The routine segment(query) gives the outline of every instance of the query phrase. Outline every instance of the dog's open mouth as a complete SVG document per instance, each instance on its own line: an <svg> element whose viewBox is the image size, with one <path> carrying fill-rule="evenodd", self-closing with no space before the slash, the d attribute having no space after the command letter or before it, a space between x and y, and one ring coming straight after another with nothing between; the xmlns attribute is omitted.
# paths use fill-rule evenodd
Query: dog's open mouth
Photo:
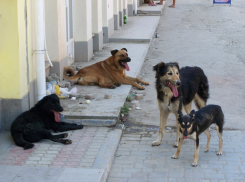
<svg viewBox="0 0 245 182"><path fill-rule="evenodd" d="M129 66L128 66L127 62L121 61L120 59L119 64L123 67L128 71L130 70ZM129 61L128 60L128 62L129 62Z"/></svg>
<svg viewBox="0 0 245 182"><path fill-rule="evenodd" d="M57 123L58 121L59 123L60 119L61 114L60 113L53 110L52 110L54 114L54 118Z"/></svg>
<svg viewBox="0 0 245 182"><path fill-rule="evenodd" d="M173 93L174 97L178 97L179 94L178 93L177 87L169 82L170 81L166 81L167 86L170 88Z"/></svg>
<svg viewBox="0 0 245 182"><path fill-rule="evenodd" d="M186 139L189 137L184 135L183 134L183 138Z"/></svg>

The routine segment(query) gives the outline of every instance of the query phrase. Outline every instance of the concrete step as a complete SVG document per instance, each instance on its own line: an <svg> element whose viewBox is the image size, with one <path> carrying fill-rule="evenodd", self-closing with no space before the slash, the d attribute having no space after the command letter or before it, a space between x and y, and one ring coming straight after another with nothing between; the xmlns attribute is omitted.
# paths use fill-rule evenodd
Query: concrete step
<svg viewBox="0 0 245 182"><path fill-rule="evenodd" d="M143 5L138 7L137 14L139 15L150 16L154 15L155 16L161 16L162 14L163 8L165 4L165 2L164 0L163 5L151 6L150 6L147 4L143 4Z"/></svg>
<svg viewBox="0 0 245 182"><path fill-rule="evenodd" d="M150 43L154 35L156 29L158 25L160 18L160 16L133 16L128 18L127 24L121 27L121 29L115 31L113 35L109 38L109 42L114 43L118 42L119 43L127 42L140 43Z"/></svg>

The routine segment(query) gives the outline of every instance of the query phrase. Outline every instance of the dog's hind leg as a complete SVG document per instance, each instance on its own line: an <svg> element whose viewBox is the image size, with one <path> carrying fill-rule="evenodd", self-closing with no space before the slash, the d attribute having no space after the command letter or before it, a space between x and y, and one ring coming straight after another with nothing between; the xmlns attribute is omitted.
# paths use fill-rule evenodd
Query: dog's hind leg
<svg viewBox="0 0 245 182"><path fill-rule="evenodd" d="M31 143L26 141L27 140L24 140L22 133L18 133L14 135L13 134L13 139L16 145L24 148L25 150L28 149L32 148L32 147L35 145Z"/></svg>
<svg viewBox="0 0 245 182"><path fill-rule="evenodd" d="M192 102L190 102L190 103L184 106L184 108L187 114L190 114L192 107Z"/></svg>
<svg viewBox="0 0 245 182"><path fill-rule="evenodd" d="M198 110L206 106L206 101L203 99L202 99L197 93L194 98L194 100L195 106L196 106Z"/></svg>
<svg viewBox="0 0 245 182"><path fill-rule="evenodd" d="M209 131L209 129L207 129L203 132L207 135L207 144L205 150L205 152L208 152L210 147L210 143L211 135Z"/></svg>
<svg viewBox="0 0 245 182"><path fill-rule="evenodd" d="M158 136L156 140L152 142L152 146L157 146L161 144L164 133L165 128L168 118L168 117L170 113L170 111L163 108L162 107L159 101L158 104L160 112L160 122Z"/></svg>
<svg viewBox="0 0 245 182"><path fill-rule="evenodd" d="M217 155L222 155L222 149L223 143L222 136L222 132L220 132L219 127L217 124L216 127L219 139L219 152L217 152Z"/></svg>
<svg viewBox="0 0 245 182"><path fill-rule="evenodd" d="M105 81L103 77L99 77L98 80L99 87L100 86L105 88L109 88L114 89L117 87L114 83L108 84L110 83L105 83Z"/></svg>

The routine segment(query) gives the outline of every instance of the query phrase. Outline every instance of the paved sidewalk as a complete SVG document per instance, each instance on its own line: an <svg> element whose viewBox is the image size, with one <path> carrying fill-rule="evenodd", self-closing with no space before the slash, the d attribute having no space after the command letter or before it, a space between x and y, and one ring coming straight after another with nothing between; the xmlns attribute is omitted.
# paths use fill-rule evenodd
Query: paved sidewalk
<svg viewBox="0 0 245 182"><path fill-rule="evenodd" d="M121 129L102 127L85 127L81 130L69 131L68 138L74 142L69 145L64 145L47 140L43 140L42 142L36 143L34 148L29 150L23 150L23 148L15 146L9 132L4 132L0 134L0 181L3 182L11 181L15 182L20 181L26 182L30 181L32 182L37 181L44 182L48 181L53 182L57 181L86 182L94 182L105 181L109 171L119 142L121 137L122 131Z"/></svg>
<svg viewBox="0 0 245 182"><path fill-rule="evenodd" d="M169 130L164 136L162 143L160 146L151 147L151 143L157 138L157 131L146 131L133 133L127 132L124 133L121 141L111 170L107 182L178 182L245 182L245 147L243 143L245 140L245 132L237 131L224 131L223 136L223 155L217 157L216 153L218 150L218 138L216 130L211 131L212 138L211 136L210 150L206 153L204 151L207 139L205 134L201 134L200 141L199 159L197 167L192 167L191 164L193 160L194 152L194 141L187 139L184 143L178 159L171 159L171 156L178 150L172 146L175 141L175 131Z"/></svg>

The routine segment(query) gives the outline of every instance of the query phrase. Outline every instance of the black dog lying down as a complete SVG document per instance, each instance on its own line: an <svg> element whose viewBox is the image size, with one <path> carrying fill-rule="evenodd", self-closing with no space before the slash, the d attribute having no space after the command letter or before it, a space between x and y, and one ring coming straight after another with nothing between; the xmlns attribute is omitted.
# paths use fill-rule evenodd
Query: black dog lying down
<svg viewBox="0 0 245 182"><path fill-rule="evenodd" d="M179 135L180 135L179 144L178 148L176 152L172 157L173 159L177 159L179 155L184 139L190 138L194 140L195 140L195 147L194 160L192 164L193 167L197 166L198 162L199 144L199 135L204 131L207 136L207 143L205 151L206 153L209 149L211 136L209 130L209 126L212 124L216 124L216 127L219 139L219 152L217 152L217 156L222 154L222 135L224 120L224 115L220 106L216 105L208 105L195 112L193 109L189 115L187 115L183 116L181 111L179 109L178 113L179 115L178 120L180 128Z"/></svg>
<svg viewBox="0 0 245 182"><path fill-rule="evenodd" d="M23 113L15 119L11 126L11 134L16 145L19 146L24 147L24 149L28 149L34 146L33 142L37 142L43 139L49 139L55 142L66 144L70 144L73 142L68 139L61 139L67 137L69 133L65 133L57 135L52 135L49 130L53 130L55 132L62 132L70 130L82 129L83 125L72 124L63 122L60 122L60 112L64 111L60 104L58 96L54 94L46 96L41 100L32 108L30 110Z"/></svg>

